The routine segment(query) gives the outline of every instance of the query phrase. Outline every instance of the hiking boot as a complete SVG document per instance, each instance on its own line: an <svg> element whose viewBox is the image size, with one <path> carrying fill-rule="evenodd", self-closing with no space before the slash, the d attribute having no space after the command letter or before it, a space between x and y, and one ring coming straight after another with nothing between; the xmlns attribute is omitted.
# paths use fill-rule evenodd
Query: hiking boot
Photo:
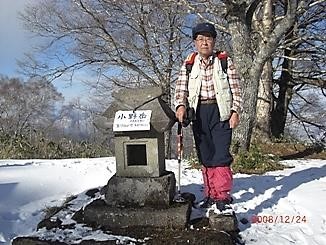
<svg viewBox="0 0 326 245"><path fill-rule="evenodd" d="M233 211L233 210L230 204L232 202L229 200L217 200L215 201L216 207L221 213L232 213Z"/></svg>
<svg viewBox="0 0 326 245"><path fill-rule="evenodd" d="M213 198L209 197L205 197L204 199L197 203L196 207L198 208L202 208L205 209L209 208L213 205L214 205L216 201Z"/></svg>

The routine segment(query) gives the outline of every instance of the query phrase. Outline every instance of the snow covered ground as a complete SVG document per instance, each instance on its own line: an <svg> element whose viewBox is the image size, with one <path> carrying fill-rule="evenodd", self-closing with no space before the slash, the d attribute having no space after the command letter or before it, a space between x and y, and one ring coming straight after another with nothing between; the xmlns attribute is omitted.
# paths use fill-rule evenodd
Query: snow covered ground
<svg viewBox="0 0 326 245"><path fill-rule="evenodd" d="M234 188L233 195L235 200L233 205L239 220L244 218L250 221L246 224L240 223L241 234L246 244L255 244L259 245L270 244L289 244L326 245L326 213L325 209L326 197L326 160L291 160L283 163L295 167L279 171L270 172L264 175L253 175L235 174L234 179ZM105 185L110 177L115 173L115 158L96 158L91 159L39 160L0 160L0 245L10 244L10 240L15 236L33 233L37 224L42 218L44 208L59 205L69 196L79 194L74 203L76 210L90 199L83 193L89 189ZM186 164L182 165L181 190L194 193L198 199L202 199L202 178L200 170L189 169ZM126 241L131 243L136 240L131 237L119 237L99 232L93 232L77 225L73 235L75 239L79 240L93 238L99 240L118 238L122 242ZM166 160L167 169L173 171L177 174L177 160Z"/></svg>

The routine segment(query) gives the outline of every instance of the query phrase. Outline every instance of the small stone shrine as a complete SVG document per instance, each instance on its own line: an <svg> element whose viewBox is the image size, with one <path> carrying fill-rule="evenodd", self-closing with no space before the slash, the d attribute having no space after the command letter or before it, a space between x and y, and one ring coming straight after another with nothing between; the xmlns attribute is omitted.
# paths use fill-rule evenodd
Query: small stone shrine
<svg viewBox="0 0 326 245"><path fill-rule="evenodd" d="M119 227L124 225L131 226L134 221L136 226L171 227L185 227L187 222L188 204L178 205L173 202L176 184L174 173L166 171L165 166L165 153L164 132L172 127L175 122L174 112L170 108L162 99L162 90L158 87L150 87L142 89L124 89L112 95L115 100L104 114L104 118L98 118L94 124L101 128L105 131L114 130L114 144L116 160L116 173L108 182L106 189L105 196L107 207L106 215L109 215L108 220L111 220L110 227L115 226ZM142 130L142 127L146 127L147 122L147 130Z"/></svg>

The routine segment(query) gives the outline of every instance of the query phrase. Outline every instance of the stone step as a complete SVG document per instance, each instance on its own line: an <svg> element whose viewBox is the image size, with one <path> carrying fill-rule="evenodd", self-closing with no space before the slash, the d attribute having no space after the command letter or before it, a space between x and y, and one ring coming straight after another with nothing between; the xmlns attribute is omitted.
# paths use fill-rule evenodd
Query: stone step
<svg viewBox="0 0 326 245"><path fill-rule="evenodd" d="M84 208L83 213L83 218L82 222L94 227L102 227L107 230L124 228L127 227L151 227L154 229L160 228L161 229L185 229L189 221L189 209L191 209L190 205L186 203L175 203L168 208L160 209L156 209L151 207L133 208L123 208L108 206L102 200L97 202L94 202Z"/></svg>

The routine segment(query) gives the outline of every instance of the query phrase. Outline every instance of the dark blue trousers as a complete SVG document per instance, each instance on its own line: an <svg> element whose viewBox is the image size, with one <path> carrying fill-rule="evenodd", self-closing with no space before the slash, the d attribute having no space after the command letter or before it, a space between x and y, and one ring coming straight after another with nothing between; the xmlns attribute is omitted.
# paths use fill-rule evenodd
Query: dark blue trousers
<svg viewBox="0 0 326 245"><path fill-rule="evenodd" d="M217 104L199 104L196 113L196 119L193 124L193 130L197 151L198 157L202 165L206 167L230 166L233 160L233 159L230 153L230 148L232 136L232 130L229 125L229 121L220 121L220 116L218 106Z"/></svg>

